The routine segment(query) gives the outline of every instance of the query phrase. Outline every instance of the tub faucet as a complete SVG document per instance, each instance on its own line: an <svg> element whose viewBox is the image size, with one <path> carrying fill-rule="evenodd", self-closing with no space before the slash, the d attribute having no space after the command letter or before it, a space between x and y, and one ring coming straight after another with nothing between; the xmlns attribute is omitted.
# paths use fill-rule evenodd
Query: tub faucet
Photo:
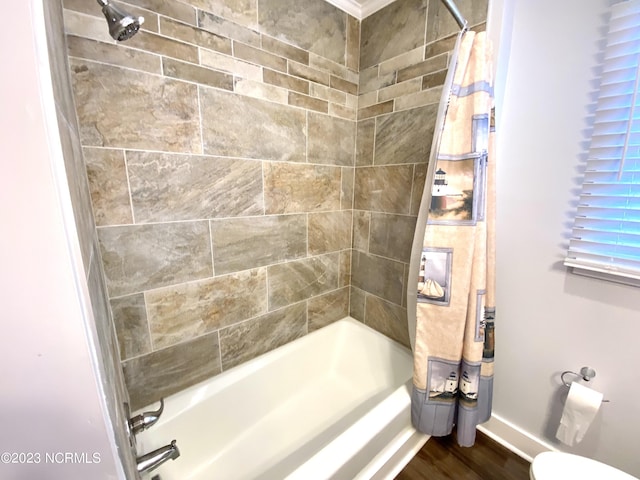
<svg viewBox="0 0 640 480"><path fill-rule="evenodd" d="M174 460L180 456L180 452L178 448L175 439L170 444L155 450L138 458L137 459L137 472L142 473L149 472L157 468L168 460Z"/></svg>
<svg viewBox="0 0 640 480"><path fill-rule="evenodd" d="M161 397L160 402L160 407L157 411L152 411L144 412L128 420L130 430L133 436L141 432L154 425L158 420L163 411L164 407L164 401Z"/></svg>

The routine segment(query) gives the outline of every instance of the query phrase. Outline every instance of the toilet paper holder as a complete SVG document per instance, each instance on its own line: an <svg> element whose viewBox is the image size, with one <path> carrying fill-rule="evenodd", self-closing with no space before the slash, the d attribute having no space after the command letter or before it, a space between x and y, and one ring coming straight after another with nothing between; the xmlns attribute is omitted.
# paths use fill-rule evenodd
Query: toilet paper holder
<svg viewBox="0 0 640 480"><path fill-rule="evenodd" d="M594 369L585 366L580 369L580 374L569 370L562 372L561 377L563 384L567 387L571 387L571 382L566 380L565 377L567 375L571 375L582 378L584 381L588 382L597 375ZM603 399L602 403L609 402L609 400Z"/></svg>

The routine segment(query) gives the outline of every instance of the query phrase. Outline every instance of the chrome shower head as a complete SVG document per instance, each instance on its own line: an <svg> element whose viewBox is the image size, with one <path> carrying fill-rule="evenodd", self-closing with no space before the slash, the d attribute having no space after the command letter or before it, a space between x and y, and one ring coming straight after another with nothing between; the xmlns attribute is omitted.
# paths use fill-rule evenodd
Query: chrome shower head
<svg viewBox="0 0 640 480"><path fill-rule="evenodd" d="M109 4L108 0L97 0L102 7L102 11L108 23L110 35L117 41L123 41L128 39L135 35L144 21L144 17L135 17L125 12L116 6Z"/></svg>

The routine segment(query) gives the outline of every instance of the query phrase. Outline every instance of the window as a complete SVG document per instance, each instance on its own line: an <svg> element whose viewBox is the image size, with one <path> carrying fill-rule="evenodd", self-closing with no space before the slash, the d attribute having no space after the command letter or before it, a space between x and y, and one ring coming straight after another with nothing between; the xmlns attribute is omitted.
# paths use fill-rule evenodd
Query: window
<svg viewBox="0 0 640 480"><path fill-rule="evenodd" d="M630 0L612 6L601 78L587 163L565 265L573 268L573 272L640 286L640 31L640 0Z"/></svg>

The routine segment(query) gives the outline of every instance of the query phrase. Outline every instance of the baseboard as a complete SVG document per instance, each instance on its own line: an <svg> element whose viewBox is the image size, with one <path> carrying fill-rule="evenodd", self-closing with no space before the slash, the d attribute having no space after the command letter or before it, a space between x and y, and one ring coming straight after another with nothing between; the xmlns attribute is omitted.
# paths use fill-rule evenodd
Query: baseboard
<svg viewBox="0 0 640 480"><path fill-rule="evenodd" d="M557 451L556 448L542 441L508 421L496 415L492 415L489 421L477 427L480 431L488 436L492 439L526 460L531 462L537 454L547 451Z"/></svg>

